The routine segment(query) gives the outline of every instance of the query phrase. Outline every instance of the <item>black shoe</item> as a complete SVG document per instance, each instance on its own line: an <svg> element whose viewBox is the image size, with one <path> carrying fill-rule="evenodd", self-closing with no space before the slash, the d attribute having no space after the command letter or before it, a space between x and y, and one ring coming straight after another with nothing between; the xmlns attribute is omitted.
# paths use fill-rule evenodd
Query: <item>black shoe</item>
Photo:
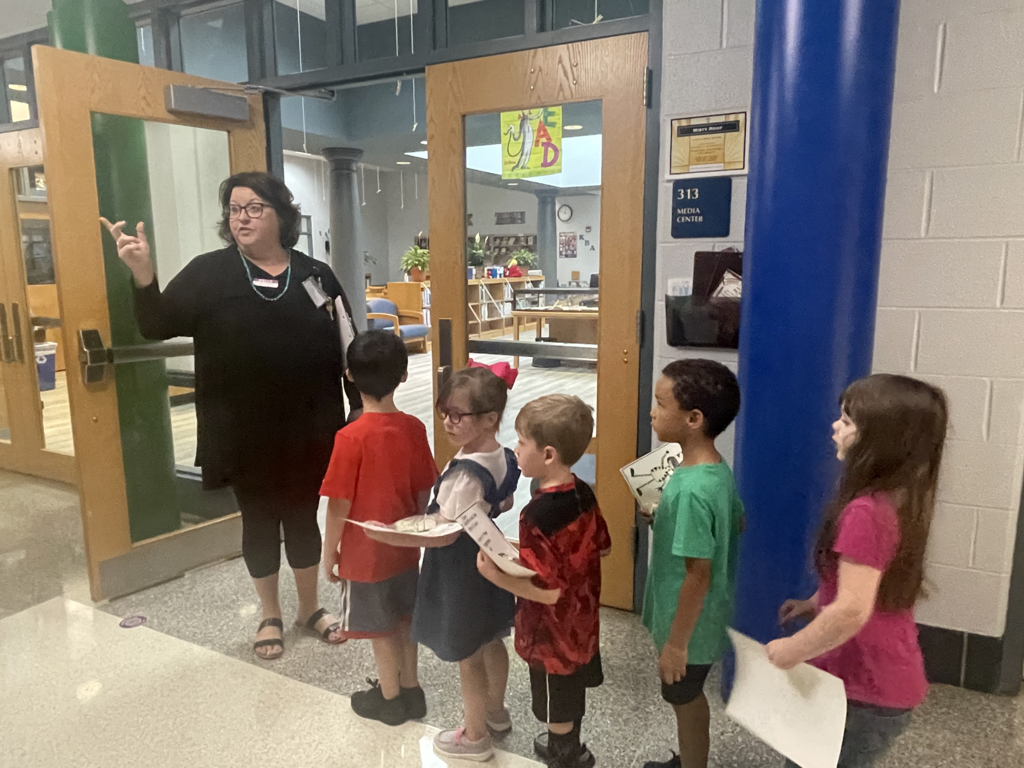
<svg viewBox="0 0 1024 768"><path fill-rule="evenodd" d="M548 764L550 768L593 768L596 764L596 758L590 751L585 744L581 744L578 750L573 754L562 755L551 759Z"/></svg>
<svg viewBox="0 0 1024 768"><path fill-rule="evenodd" d="M558 757L553 755L549 745L549 731L544 731L534 738L534 750L536 755L553 768L592 768L596 763L596 758L585 745L581 744L576 754L572 756L563 756L560 763Z"/></svg>
<svg viewBox="0 0 1024 768"><path fill-rule="evenodd" d="M351 705L353 710L357 715L366 719L375 720L390 726L398 726L410 719L401 695L391 700L385 699L377 681L369 681L373 687L368 690L354 693L351 697Z"/></svg>
<svg viewBox="0 0 1024 768"><path fill-rule="evenodd" d="M400 692L400 697L404 704L407 718L411 720L419 720L425 718L427 713L427 708L425 694L421 687L417 686L412 688L401 687Z"/></svg>
<svg viewBox="0 0 1024 768"><path fill-rule="evenodd" d="M644 768L681 768L681 759L679 755L673 752L673 756L668 762L659 762L649 761L644 764Z"/></svg>

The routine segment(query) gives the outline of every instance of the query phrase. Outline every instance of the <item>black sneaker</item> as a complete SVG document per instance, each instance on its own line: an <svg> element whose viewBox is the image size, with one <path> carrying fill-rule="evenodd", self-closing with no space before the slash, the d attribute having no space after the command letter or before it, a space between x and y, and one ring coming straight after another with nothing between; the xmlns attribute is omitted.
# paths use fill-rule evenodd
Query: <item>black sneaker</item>
<svg viewBox="0 0 1024 768"><path fill-rule="evenodd" d="M681 768L681 759L679 755L673 752L673 757L666 762L661 762L649 761L644 764L644 768Z"/></svg>
<svg viewBox="0 0 1024 768"><path fill-rule="evenodd" d="M352 694L351 699L352 710L359 716L368 719L378 721L390 726L398 726L410 719L407 713L405 705L401 696L391 700L385 699L377 681L369 681L373 687L366 691L362 691Z"/></svg>
<svg viewBox="0 0 1024 768"><path fill-rule="evenodd" d="M596 764L596 758L590 751L585 744L581 744L575 755L563 755L550 760L548 764L550 768L593 768Z"/></svg>
<svg viewBox="0 0 1024 768"><path fill-rule="evenodd" d="M536 755L553 768L592 768L596 763L596 759L585 744L581 744L579 750L575 756L565 756L560 763L552 753L548 742L549 738L549 731L544 731L534 738L534 750Z"/></svg>
<svg viewBox="0 0 1024 768"><path fill-rule="evenodd" d="M417 686L413 688L408 688L402 687L400 690L400 697L404 704L407 718L411 720L420 720L427 716L427 708L425 694L421 687Z"/></svg>

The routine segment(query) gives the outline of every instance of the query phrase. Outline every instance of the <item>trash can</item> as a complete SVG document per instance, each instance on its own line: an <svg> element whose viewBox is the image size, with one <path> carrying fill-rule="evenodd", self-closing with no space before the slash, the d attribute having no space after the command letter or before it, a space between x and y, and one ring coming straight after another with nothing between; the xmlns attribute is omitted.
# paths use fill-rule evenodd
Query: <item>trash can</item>
<svg viewBox="0 0 1024 768"><path fill-rule="evenodd" d="M34 345L39 391L50 391L56 389L55 373L57 342L41 342Z"/></svg>

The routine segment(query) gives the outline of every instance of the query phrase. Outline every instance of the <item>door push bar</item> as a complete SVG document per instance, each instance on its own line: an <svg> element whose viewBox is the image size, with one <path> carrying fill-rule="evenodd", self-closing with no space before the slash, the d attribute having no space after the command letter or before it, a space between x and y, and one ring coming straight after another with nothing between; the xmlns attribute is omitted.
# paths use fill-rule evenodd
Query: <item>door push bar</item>
<svg viewBox="0 0 1024 768"><path fill-rule="evenodd" d="M547 342L513 341L494 339L472 339L467 342L468 351L482 354L529 357L538 357L556 360L579 361L598 361L598 345L594 344Z"/></svg>
<svg viewBox="0 0 1024 768"><path fill-rule="evenodd" d="M92 329L79 330L79 357L84 384L94 384L103 380L108 366L123 364L158 360L191 355L194 351L194 345L192 341L159 342L110 348L106 347L98 330Z"/></svg>

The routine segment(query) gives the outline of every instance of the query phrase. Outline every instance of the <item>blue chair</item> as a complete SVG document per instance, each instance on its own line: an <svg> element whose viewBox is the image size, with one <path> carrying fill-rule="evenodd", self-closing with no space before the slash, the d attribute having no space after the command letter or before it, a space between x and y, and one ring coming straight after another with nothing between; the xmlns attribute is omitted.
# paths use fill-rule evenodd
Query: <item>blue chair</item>
<svg viewBox="0 0 1024 768"><path fill-rule="evenodd" d="M410 347L415 347L422 352L427 352L427 341L430 331L430 327L424 323L424 317L422 312L407 310L399 310L395 303L387 299L381 298L374 298L367 301L367 322L369 330L393 330Z"/></svg>

